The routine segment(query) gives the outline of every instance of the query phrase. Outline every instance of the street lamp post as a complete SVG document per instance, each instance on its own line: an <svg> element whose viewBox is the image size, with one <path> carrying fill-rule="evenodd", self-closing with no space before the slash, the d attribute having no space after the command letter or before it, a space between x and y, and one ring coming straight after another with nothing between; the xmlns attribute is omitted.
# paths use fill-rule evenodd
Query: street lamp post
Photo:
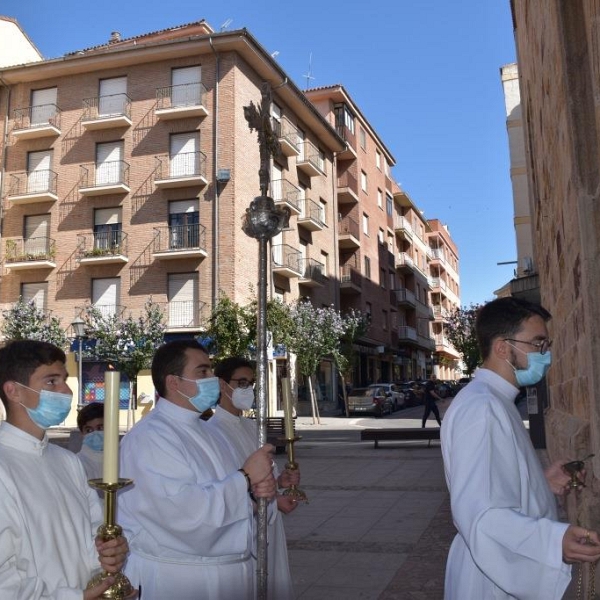
<svg viewBox="0 0 600 600"><path fill-rule="evenodd" d="M78 403L77 407L79 411L83 405L83 392L82 353L83 339L86 337L85 332L85 323L81 317L77 317L71 324L78 342Z"/></svg>
<svg viewBox="0 0 600 600"><path fill-rule="evenodd" d="M276 206L274 200L267 196L269 184L270 158L279 152L279 143L271 127L270 121L271 99L271 89L269 84L264 82L261 89L262 100L259 108L252 103L244 108L244 115L251 130L256 130L258 134L260 157L259 179L261 195L253 199L246 211L242 227L245 233L259 242L258 252L259 256L257 307L257 385L258 439L260 447L266 443L267 393L267 321L266 323L268 243L271 238L288 226L290 214L289 209ZM267 600L267 498L259 498L257 520L257 600Z"/></svg>

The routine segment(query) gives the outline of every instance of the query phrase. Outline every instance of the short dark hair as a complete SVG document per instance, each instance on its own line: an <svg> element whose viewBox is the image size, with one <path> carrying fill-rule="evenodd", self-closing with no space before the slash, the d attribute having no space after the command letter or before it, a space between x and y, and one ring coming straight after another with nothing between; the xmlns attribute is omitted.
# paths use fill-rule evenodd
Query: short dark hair
<svg viewBox="0 0 600 600"><path fill-rule="evenodd" d="M0 396L7 412L9 403L4 391L4 384L8 381L15 381L28 386L31 375L42 365L50 365L56 362L66 363L66 356L63 350L48 342L33 340L13 340L8 342L0 348Z"/></svg>
<svg viewBox="0 0 600 600"><path fill-rule="evenodd" d="M228 383L230 382L234 372L240 368L248 368L254 371L254 366L250 361L242 357L229 357L219 362L214 369L214 375Z"/></svg>
<svg viewBox="0 0 600 600"><path fill-rule="evenodd" d="M89 422L95 419L100 418L104 419L104 404L99 402L92 402L82 407L77 416L77 423L78 429L82 432L85 425Z"/></svg>
<svg viewBox="0 0 600 600"><path fill-rule="evenodd" d="M480 307L476 316L475 328L482 359L486 360L490 355L493 342L497 337L511 337L518 333L521 328L523 322L534 316L539 316L546 322L551 319L551 313L541 306L520 298L512 297L503 297L489 302Z"/></svg>
<svg viewBox="0 0 600 600"><path fill-rule="evenodd" d="M165 380L168 375L180 375L185 368L186 360L186 350L191 349L200 350L208 355L207 349L194 339L184 339L169 342L159 347L156 352L153 358L151 369L152 378L155 389L161 397L164 397L166 392Z"/></svg>

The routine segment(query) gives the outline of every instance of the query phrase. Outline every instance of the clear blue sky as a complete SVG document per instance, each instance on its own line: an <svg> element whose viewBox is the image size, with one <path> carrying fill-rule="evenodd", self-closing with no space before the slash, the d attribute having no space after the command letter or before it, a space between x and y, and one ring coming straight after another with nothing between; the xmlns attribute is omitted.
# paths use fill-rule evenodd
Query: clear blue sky
<svg viewBox="0 0 600 600"><path fill-rule="evenodd" d="M16 18L46 59L105 42L116 29L124 38L205 18L216 31L231 18L228 29L247 28L269 53L278 52L277 60L298 86L305 89L312 54L310 87L342 83L396 159L393 175L428 218L438 218L447 225L459 249L462 305L493 299L493 291L511 279L515 265L497 266L498 262L516 260L504 105L499 67L516 60L508 0L462 0L458 3L445 0L385 0L372 5L362 2L239 0L204 3L186 0L105 0L96 6L76 0L0 0L0 14Z"/></svg>

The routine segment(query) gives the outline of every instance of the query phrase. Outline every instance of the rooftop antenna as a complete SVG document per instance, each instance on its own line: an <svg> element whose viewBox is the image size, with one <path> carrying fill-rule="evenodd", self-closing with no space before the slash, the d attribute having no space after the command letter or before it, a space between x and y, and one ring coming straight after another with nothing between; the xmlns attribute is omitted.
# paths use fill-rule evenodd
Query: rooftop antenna
<svg viewBox="0 0 600 600"><path fill-rule="evenodd" d="M312 51L309 55L309 63L308 72L304 76L306 79L306 88L308 89L310 86L310 80L315 78L312 74Z"/></svg>
<svg viewBox="0 0 600 600"><path fill-rule="evenodd" d="M221 32L225 31L231 24L233 22L233 18L229 18L221 25L220 30Z"/></svg>
<svg viewBox="0 0 600 600"><path fill-rule="evenodd" d="M271 57L275 59L279 54L280 52L277 50L272 53L271 52Z"/></svg>

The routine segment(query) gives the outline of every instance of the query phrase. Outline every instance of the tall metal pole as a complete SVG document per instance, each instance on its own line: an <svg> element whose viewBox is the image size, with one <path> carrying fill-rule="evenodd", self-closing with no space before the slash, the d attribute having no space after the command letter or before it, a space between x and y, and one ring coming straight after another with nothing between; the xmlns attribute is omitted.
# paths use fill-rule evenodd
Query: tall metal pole
<svg viewBox="0 0 600 600"><path fill-rule="evenodd" d="M249 106L244 106L244 115L251 129L257 131L259 144L260 156L259 176L261 195L253 199L246 213L242 228L247 235L258 240L258 262L257 351L257 397L258 419L258 442L261 447L267 440L266 430L268 391L267 370L267 321L266 317L267 295L268 241L289 224L290 209L275 206L274 200L267 195L270 179L270 158L280 151L279 143L271 127L270 117L271 103L271 89L269 83L263 83L261 90L262 101L259 110L252 101ZM267 560L267 498L259 498L257 520L257 600L266 600L268 579Z"/></svg>
<svg viewBox="0 0 600 600"><path fill-rule="evenodd" d="M82 357L82 343L83 339L82 336L78 336L78 410L83 406L83 397L84 399L83 390Z"/></svg>

